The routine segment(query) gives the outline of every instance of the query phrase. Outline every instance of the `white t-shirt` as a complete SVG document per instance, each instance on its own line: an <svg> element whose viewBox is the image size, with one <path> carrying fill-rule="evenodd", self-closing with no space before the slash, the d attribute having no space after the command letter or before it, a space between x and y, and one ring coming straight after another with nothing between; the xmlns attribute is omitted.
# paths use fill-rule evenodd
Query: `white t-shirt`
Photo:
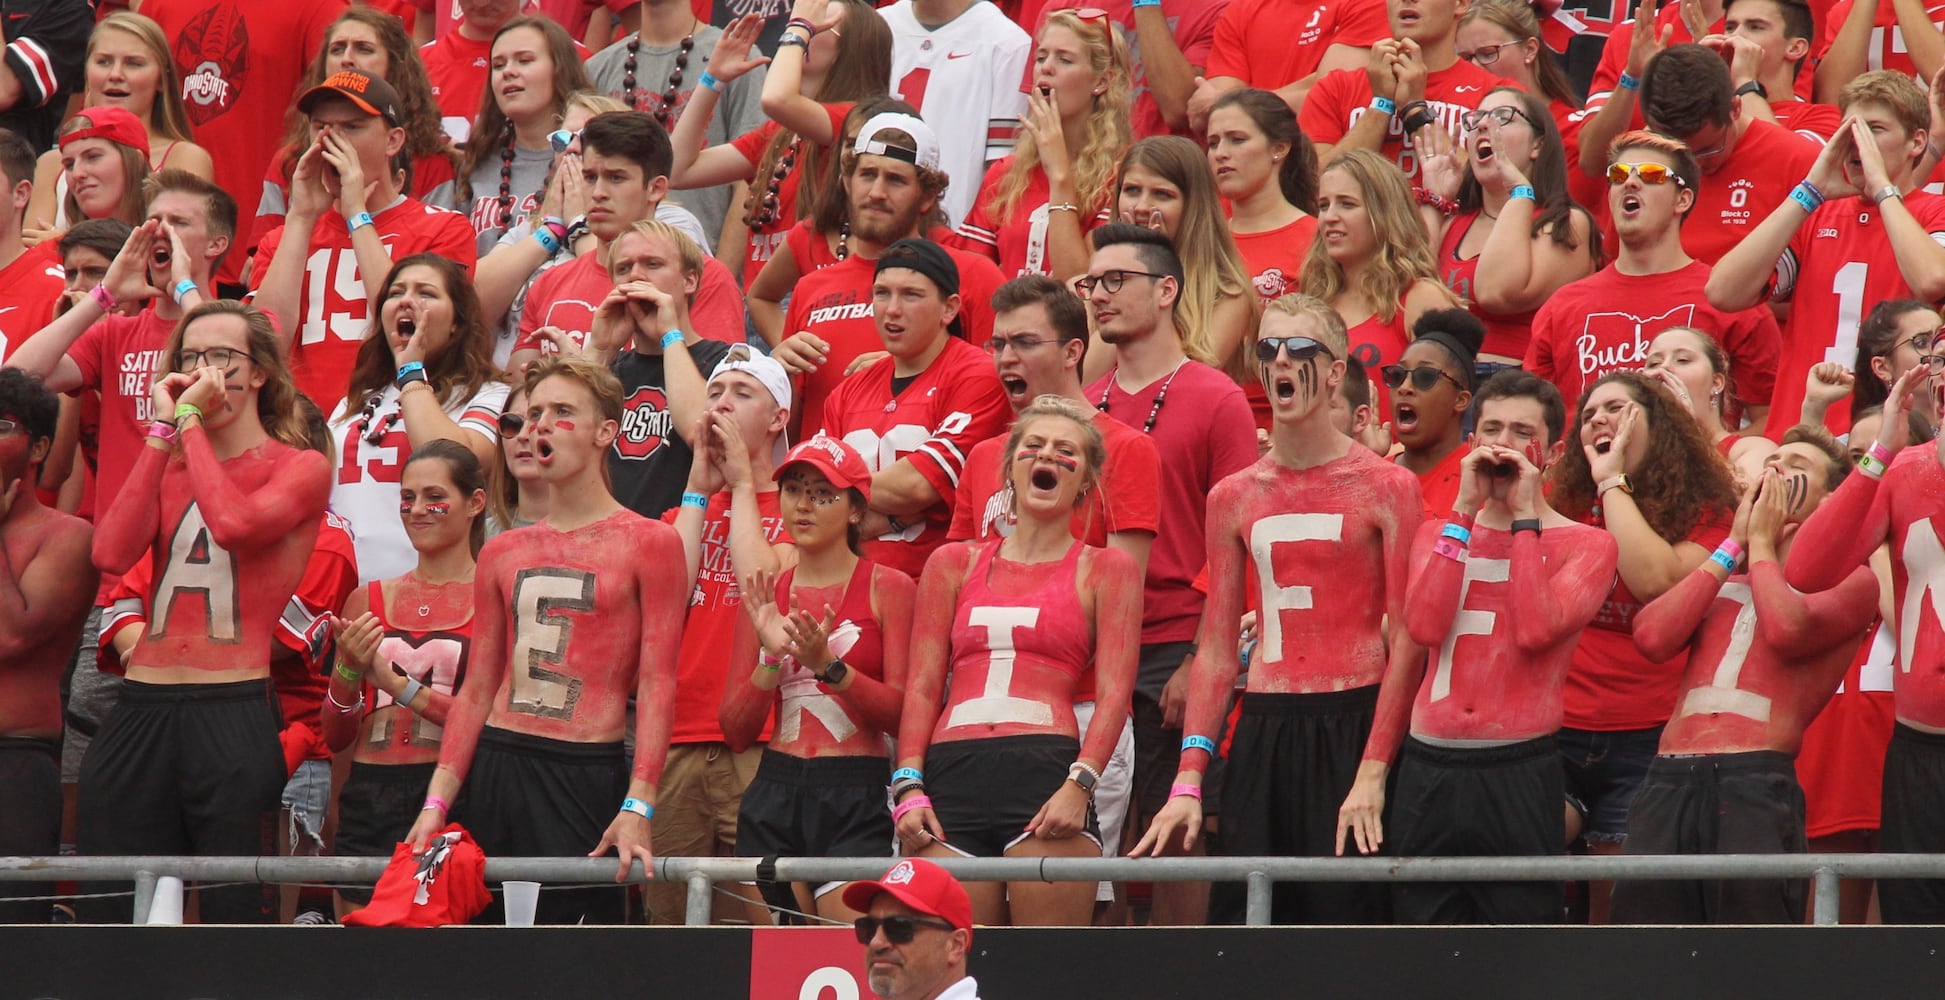
<svg viewBox="0 0 1945 1000"><path fill-rule="evenodd" d="M914 16L912 0L900 1L879 11L893 32L892 94L917 108L939 138L941 167L951 182L942 200L951 225L956 226L971 212L989 163L1011 153L1028 100L1021 90L1034 45L1029 35L991 3L977 1L956 19L930 31Z"/></svg>

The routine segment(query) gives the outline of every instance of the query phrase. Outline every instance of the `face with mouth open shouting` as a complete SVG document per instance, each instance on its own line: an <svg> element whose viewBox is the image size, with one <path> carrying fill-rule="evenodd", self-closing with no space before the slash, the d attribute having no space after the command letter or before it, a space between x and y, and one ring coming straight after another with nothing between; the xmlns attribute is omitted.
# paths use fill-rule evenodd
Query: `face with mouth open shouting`
<svg viewBox="0 0 1945 1000"><path fill-rule="evenodd" d="M550 484L573 481L591 464L605 462L605 452L618 431L618 423L602 418L600 406L592 389L575 378L557 375L544 379L535 386L527 403L524 436L530 442L540 478Z"/></svg>
<svg viewBox="0 0 1945 1000"><path fill-rule="evenodd" d="M1029 423L1016 432L1010 473L1016 515L1023 517L1033 514L1048 517L1066 517L1072 512L1081 495L1093 485L1098 473L1089 456L1088 436L1092 429L1063 416L1044 415L1031 418Z"/></svg>
<svg viewBox="0 0 1945 1000"><path fill-rule="evenodd" d="M1449 351L1433 342L1416 340L1402 354L1400 366L1406 374L1403 381L1392 388L1390 395L1394 436L1409 451L1419 451L1437 446L1458 430L1472 395L1465 387L1465 375ZM1434 374L1427 376L1418 374L1421 369L1428 369ZM1429 379L1429 386L1419 387Z"/></svg>
<svg viewBox="0 0 1945 1000"><path fill-rule="evenodd" d="M1344 361L1334 358L1324 343L1322 325L1314 317L1273 310L1265 313L1259 327L1255 356L1257 371L1271 405L1274 420L1280 423L1301 423L1320 411L1328 411L1337 387L1344 375Z"/></svg>
<svg viewBox="0 0 1945 1000"><path fill-rule="evenodd" d="M1625 441L1619 444L1624 448L1622 471L1634 476L1641 467L1649 446L1650 437L1647 413L1629 392L1627 384L1617 380L1601 384L1590 394L1581 414L1580 443L1600 454L1606 454L1615 446L1624 426L1632 424Z"/></svg>
<svg viewBox="0 0 1945 1000"><path fill-rule="evenodd" d="M453 303L440 273L429 266L415 265L399 270L381 305L381 318L388 344L395 359L400 358L416 336L419 357L426 362L436 361L450 341L454 312Z"/></svg>
<svg viewBox="0 0 1945 1000"><path fill-rule="evenodd" d="M1694 196L1676 176L1674 159L1663 152L1645 147L1636 146L1617 150L1610 170L1608 198L1610 210L1619 240L1627 246L1649 246L1676 233L1681 215L1693 202ZM1626 175L1618 184L1613 179L1618 172Z"/></svg>

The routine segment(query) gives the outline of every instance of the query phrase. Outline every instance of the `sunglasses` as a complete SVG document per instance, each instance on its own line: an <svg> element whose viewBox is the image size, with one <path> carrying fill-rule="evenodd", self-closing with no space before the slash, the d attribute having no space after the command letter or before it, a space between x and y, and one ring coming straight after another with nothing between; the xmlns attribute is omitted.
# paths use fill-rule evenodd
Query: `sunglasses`
<svg viewBox="0 0 1945 1000"><path fill-rule="evenodd" d="M1310 338L1294 337L1266 337L1257 339L1255 350L1257 361L1265 363L1273 363L1281 352L1286 351L1293 362L1304 363L1321 353L1334 358L1328 347Z"/></svg>
<svg viewBox="0 0 1945 1000"><path fill-rule="evenodd" d="M562 129L550 133L548 138L551 149L556 155L564 152L581 136L579 131Z"/></svg>
<svg viewBox="0 0 1945 1000"><path fill-rule="evenodd" d="M881 918L866 916L853 921L858 943L869 945L881 928L887 940L895 945L904 945L913 941L919 927L928 927L948 931L956 929L953 925L942 920L903 916L892 916Z"/></svg>
<svg viewBox="0 0 1945 1000"><path fill-rule="evenodd" d="M1415 391L1422 392L1429 391L1442 378L1452 382L1456 388L1465 389L1465 385L1447 372L1432 366L1424 366L1408 369L1396 364L1383 366L1381 370L1382 379L1387 386L1394 389L1401 387L1409 377Z"/></svg>
<svg viewBox="0 0 1945 1000"><path fill-rule="evenodd" d="M1607 177L1610 185L1620 185L1626 183L1631 176L1638 176L1645 185L1658 186L1673 182L1679 187L1686 187L1685 181L1675 175L1672 168L1666 165L1657 163L1633 163L1615 162L1608 167Z"/></svg>
<svg viewBox="0 0 1945 1000"><path fill-rule="evenodd" d="M518 435L525 426L526 421L523 415L512 412L502 412L497 419L498 430L502 438L510 439Z"/></svg>

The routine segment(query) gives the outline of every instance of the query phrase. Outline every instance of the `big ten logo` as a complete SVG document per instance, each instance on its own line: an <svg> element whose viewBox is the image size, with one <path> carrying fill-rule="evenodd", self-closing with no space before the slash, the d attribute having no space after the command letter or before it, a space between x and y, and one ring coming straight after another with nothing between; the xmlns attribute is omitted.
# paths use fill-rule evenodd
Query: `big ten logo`
<svg viewBox="0 0 1945 1000"><path fill-rule="evenodd" d="M864 947L858 944L851 927L784 928L772 927L753 930L750 983L752 1000L864 1000L871 997L863 973Z"/></svg>

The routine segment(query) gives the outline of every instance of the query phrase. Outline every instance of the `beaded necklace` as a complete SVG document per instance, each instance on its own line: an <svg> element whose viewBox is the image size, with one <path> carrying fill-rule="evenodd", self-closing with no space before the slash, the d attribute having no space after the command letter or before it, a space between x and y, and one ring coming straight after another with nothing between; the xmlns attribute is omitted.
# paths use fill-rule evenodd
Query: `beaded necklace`
<svg viewBox="0 0 1945 1000"><path fill-rule="evenodd" d="M661 107L652 114L665 129L671 128L671 111L678 97L690 54L694 47L696 30L700 27L699 20L693 20L691 31L680 43L674 69L669 78L667 88L661 96ZM633 110L643 110L636 74L642 37L638 31L626 44L627 55L624 65L623 87L626 101Z"/></svg>
<svg viewBox="0 0 1945 1000"><path fill-rule="evenodd" d="M1172 382L1188 359L1184 358L1176 367L1164 382L1153 402L1142 428L1144 434L1152 434ZM1106 387L1097 405L1097 411L1106 412L1109 408L1109 397L1115 384L1114 380L1118 370L1118 366L1109 373Z"/></svg>

